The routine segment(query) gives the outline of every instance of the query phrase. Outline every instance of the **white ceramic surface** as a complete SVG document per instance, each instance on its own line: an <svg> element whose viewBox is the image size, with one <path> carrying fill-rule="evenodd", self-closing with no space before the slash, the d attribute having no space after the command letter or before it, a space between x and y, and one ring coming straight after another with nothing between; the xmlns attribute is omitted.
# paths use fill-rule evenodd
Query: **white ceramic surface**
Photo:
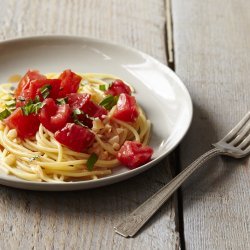
<svg viewBox="0 0 250 250"><path fill-rule="evenodd" d="M34 190L55 191L86 189L98 187L121 181L136 175L148 169L153 166L173 149L181 140L187 131L191 122L192 116L192 104L190 96L185 86L172 70L151 57L139 51L100 40L80 37L56 36L44 36L42 37L33 37L11 40L0 43L0 82L4 84L11 75L18 74L23 75L29 69L39 69L41 73L60 72L65 69L69 68L76 72L100 72L113 74L118 76L123 79L134 87L136 91L135 95L138 102L143 108L153 125L150 145L154 150L153 158L151 162L140 167L134 170L129 170L124 167L118 167L111 176L105 177L98 180L83 181L71 183L60 183L56 184L28 182L3 174L0 175L0 184L18 188Z"/></svg>

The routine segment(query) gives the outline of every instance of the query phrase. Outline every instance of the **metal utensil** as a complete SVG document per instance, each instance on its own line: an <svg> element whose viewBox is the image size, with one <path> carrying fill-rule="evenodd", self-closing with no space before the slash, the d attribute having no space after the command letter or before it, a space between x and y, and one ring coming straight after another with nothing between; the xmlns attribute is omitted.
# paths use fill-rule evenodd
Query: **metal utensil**
<svg viewBox="0 0 250 250"><path fill-rule="evenodd" d="M213 145L215 147L201 156L197 159L180 173L172 180L158 191L124 219L118 226L114 227L115 232L125 237L133 237L141 228L151 217L167 200L182 184L194 171L201 167L203 163L215 156L220 155L226 155L235 158L242 158L246 156L250 153L250 112L248 112L240 122L221 140Z"/></svg>

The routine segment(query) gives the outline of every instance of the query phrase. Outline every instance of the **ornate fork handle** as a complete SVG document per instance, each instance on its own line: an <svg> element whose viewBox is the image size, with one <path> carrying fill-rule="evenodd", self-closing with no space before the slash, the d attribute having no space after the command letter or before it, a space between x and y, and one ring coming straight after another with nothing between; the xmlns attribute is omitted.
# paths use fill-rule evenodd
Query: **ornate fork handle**
<svg viewBox="0 0 250 250"><path fill-rule="evenodd" d="M217 155L225 153L219 149L214 148L204 154L197 159L192 163L173 179L147 200L135 210L127 217L117 226L115 228L115 232L125 237L133 237L140 229L149 219L167 200L182 184L187 178L205 162L210 159Z"/></svg>

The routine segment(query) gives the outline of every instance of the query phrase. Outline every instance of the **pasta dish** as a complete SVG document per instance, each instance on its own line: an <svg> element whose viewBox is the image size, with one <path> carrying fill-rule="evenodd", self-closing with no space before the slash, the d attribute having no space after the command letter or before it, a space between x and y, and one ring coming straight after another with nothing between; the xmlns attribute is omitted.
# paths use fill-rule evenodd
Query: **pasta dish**
<svg viewBox="0 0 250 250"><path fill-rule="evenodd" d="M10 83L0 84L0 144L1 164L0 169L6 173L28 181L51 182L64 182L97 179L111 174L113 168L122 165L130 169L136 168L150 161L153 153L152 148L148 146L150 131L150 123L133 95L134 90L130 85L114 75L94 73L77 74L67 69L60 74L54 73L43 75L35 70L29 70L20 80L16 86Z"/></svg>

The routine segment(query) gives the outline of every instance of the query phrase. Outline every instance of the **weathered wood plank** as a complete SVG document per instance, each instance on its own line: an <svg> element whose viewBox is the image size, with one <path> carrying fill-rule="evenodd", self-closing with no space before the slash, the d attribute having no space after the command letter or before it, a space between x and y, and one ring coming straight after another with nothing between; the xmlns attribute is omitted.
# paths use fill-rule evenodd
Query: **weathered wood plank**
<svg viewBox="0 0 250 250"><path fill-rule="evenodd" d="M181 146L181 159L183 168L202 153L209 149L211 143L216 141L224 135L250 108L250 90L249 86L250 78L250 35L249 31L250 19L249 11L250 7L250 2L246 1L211 0L207 1L193 0L187 1L173 0L174 43L175 47L175 65L177 74L183 79L191 93L194 104L194 119L190 130ZM223 158L219 158L209 163L183 187L184 227L186 249L250 249L250 214L249 210L250 198L250 166L249 159L239 161Z"/></svg>
<svg viewBox="0 0 250 250"><path fill-rule="evenodd" d="M0 187L0 249L8 249L66 249L179 249L179 239L175 224L176 217L173 199L166 205L161 210L146 227L143 232L134 239L125 239L113 233L113 227L118 221L131 211L168 181L171 175L168 170L168 164L166 160L153 169L139 176L127 181L107 187L94 190L64 193L48 193L23 191ZM0 0L0 40L22 36L48 34L61 34L90 36L105 39L138 48L152 55L166 64L164 36L165 19L164 14L164 1L160 0L138 1L84 0L86 1L56 0L33 1L25 0Z"/></svg>

